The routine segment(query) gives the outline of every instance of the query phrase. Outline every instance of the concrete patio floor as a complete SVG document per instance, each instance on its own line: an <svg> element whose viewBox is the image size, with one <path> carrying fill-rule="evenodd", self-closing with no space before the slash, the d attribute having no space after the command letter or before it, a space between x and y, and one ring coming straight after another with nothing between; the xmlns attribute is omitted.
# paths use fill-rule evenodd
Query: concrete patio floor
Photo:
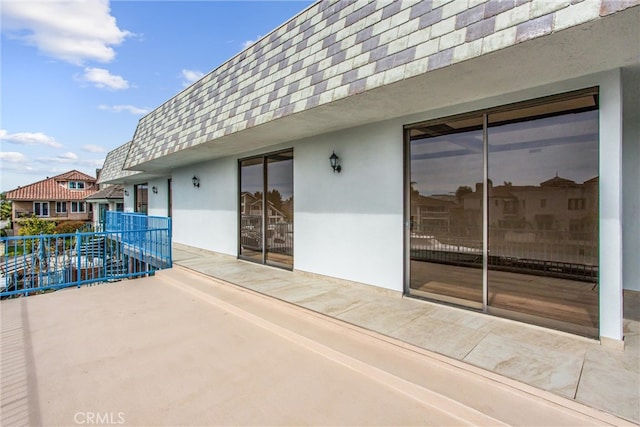
<svg viewBox="0 0 640 427"><path fill-rule="evenodd" d="M148 278L66 290L0 302L1 338L1 425L491 425L624 425L638 418L638 321L626 322L630 337L625 352L604 349L593 341L411 299L363 285L241 262L230 257L182 247L173 252L177 266ZM226 276L226 282L209 276Z"/></svg>
<svg viewBox="0 0 640 427"><path fill-rule="evenodd" d="M295 271L291 272L247 262L240 261L235 258L176 244L173 258L176 264L297 305L410 344L472 365L630 420L640 424L640 301L629 298L625 302L625 351L603 347L597 341L540 327L410 298L404 298L398 293L356 283Z"/></svg>

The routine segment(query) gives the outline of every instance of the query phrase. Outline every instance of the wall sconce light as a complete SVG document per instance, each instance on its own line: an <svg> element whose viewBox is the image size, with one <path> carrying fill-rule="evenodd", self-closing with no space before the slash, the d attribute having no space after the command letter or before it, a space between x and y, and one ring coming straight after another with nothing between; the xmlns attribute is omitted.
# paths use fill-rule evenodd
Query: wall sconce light
<svg viewBox="0 0 640 427"><path fill-rule="evenodd" d="M200 181L198 177L194 175L194 177L192 179L193 186L196 188L199 188L200 186Z"/></svg>
<svg viewBox="0 0 640 427"><path fill-rule="evenodd" d="M155 194L159 193L158 192L158 190L157 186L153 186L152 188L152 192Z"/></svg>
<svg viewBox="0 0 640 427"><path fill-rule="evenodd" d="M130 194L128 190L125 190L124 193L125 196L129 196Z"/></svg>
<svg viewBox="0 0 640 427"><path fill-rule="evenodd" d="M333 152L329 159L330 160L330 164L332 168L334 173L336 172L340 173L342 168L341 169L341 165L337 162L339 161L339 157Z"/></svg>

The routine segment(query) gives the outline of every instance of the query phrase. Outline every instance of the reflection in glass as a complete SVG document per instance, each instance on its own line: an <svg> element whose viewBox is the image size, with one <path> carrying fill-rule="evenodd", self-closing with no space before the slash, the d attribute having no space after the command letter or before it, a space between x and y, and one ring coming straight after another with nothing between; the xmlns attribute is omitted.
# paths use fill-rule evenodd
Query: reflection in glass
<svg viewBox="0 0 640 427"><path fill-rule="evenodd" d="M146 214L148 213L148 186L145 182L145 184L138 184L134 186L134 200L135 212Z"/></svg>
<svg viewBox="0 0 640 427"><path fill-rule="evenodd" d="M264 182L263 165L263 158L244 160L240 162L240 256L262 262L263 258L263 227L262 214Z"/></svg>
<svg viewBox="0 0 640 427"><path fill-rule="evenodd" d="M286 151L251 159L241 160L240 168L240 256L258 262L293 269L293 151Z"/></svg>
<svg viewBox="0 0 640 427"><path fill-rule="evenodd" d="M267 215L266 222L267 226L265 244L267 263L282 264L292 267L293 261L293 152L289 152L274 154L267 156Z"/></svg>
<svg viewBox="0 0 640 427"><path fill-rule="evenodd" d="M598 317L598 110L593 107L589 112L586 107L573 113L529 118L512 111L511 117L489 116L488 142L489 146L489 213L488 217L489 269L488 276L489 306L568 323L591 329L597 335ZM585 102L593 102L593 96L579 99Z"/></svg>
<svg viewBox="0 0 640 427"><path fill-rule="evenodd" d="M417 127L411 130L410 139L410 259L410 294L481 308L482 300L482 198L473 191L483 184L483 143L482 116L469 119L450 121L430 126Z"/></svg>
<svg viewBox="0 0 640 427"><path fill-rule="evenodd" d="M590 336L598 336L599 321L598 314L598 226L599 222L598 199L599 120L597 89L587 89L571 94L497 108L492 112L470 114L412 126L409 131L410 177L410 294L483 309L490 313ZM487 217L483 219L483 206L487 206ZM489 173L485 182L483 167ZM486 154L486 166L484 162L483 147ZM484 130L483 117L488 121ZM488 250L483 253L483 242Z"/></svg>

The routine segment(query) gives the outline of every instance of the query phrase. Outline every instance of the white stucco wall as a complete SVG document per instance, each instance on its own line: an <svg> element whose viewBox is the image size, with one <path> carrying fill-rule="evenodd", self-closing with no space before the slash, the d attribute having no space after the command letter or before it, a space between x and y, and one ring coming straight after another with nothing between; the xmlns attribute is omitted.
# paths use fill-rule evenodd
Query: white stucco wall
<svg viewBox="0 0 640 427"><path fill-rule="evenodd" d="M124 212L135 212L134 200L135 202L134 191L134 184L124 184L123 196L124 208ZM130 195L127 195L127 191L128 193Z"/></svg>
<svg viewBox="0 0 640 427"><path fill-rule="evenodd" d="M599 235L600 239L599 286L600 336L608 339L623 340L623 303L622 292L623 286L622 241L622 86L620 70L614 70L604 75L600 83L600 102L599 117L600 121L599 178L599 214L600 220Z"/></svg>
<svg viewBox="0 0 640 427"><path fill-rule="evenodd" d="M237 185L237 159L228 157L175 170L172 174L173 207L172 211L173 223L173 238L174 242L231 255L237 255L237 206L238 202ZM200 179L200 188L195 188L192 183L192 179L195 174Z"/></svg>
<svg viewBox="0 0 640 427"><path fill-rule="evenodd" d="M623 281L625 289L640 291L640 65L634 68L624 69L622 74L623 82L623 145L622 154L623 174L622 178L623 182Z"/></svg>
<svg viewBox="0 0 640 427"><path fill-rule="evenodd" d="M607 230L602 236L600 297L601 301L601 330L604 337L621 340L622 277L628 289L638 288L638 262L632 259L640 249L638 239L631 236L624 239L625 263L623 268L621 230L626 236L639 228L637 176L640 154L637 123L624 125L624 165L619 154L622 132L609 131L620 125L621 97L619 91L620 71L607 72L465 103L423 113L281 144L265 150L215 160L174 170L172 174L174 242L237 256L238 158L289 148L294 148L294 269L356 281L402 292L404 282L403 235L403 154L402 125L594 86L601 87L601 156L601 185L606 187L601 194L601 226ZM158 185L158 194L149 193L149 208L152 215L166 215L166 178L149 181L149 186ZM343 169L341 173L332 173L328 158L335 149ZM125 197L125 210L133 210L133 197ZM191 181L194 174L200 178L200 188L194 188ZM618 144L618 154L608 149ZM622 187L620 176L624 176L624 194Z"/></svg>
<svg viewBox="0 0 640 427"><path fill-rule="evenodd" d="M403 197L402 120L395 120L278 145L267 151L245 153L238 157L228 157L173 171L173 237L175 242L237 256L238 159L288 148L294 148L294 269L321 274L378 286L399 291L403 290L403 237L402 233ZM329 163L329 157L334 149L339 156L343 168L342 173L333 173ZM195 190L191 181L194 174L200 178L200 188ZM152 205L153 196L150 192L150 214L157 214Z"/></svg>
<svg viewBox="0 0 640 427"><path fill-rule="evenodd" d="M148 215L155 216L168 216L169 197L168 186L168 177L164 178L150 179L148 182ZM157 194L152 191L155 186L157 190Z"/></svg>
<svg viewBox="0 0 640 427"><path fill-rule="evenodd" d="M294 226L294 261L296 269L374 285L398 291L403 290L403 160L402 121L395 120L324 135L301 141L295 145L294 158L295 219ZM342 168L342 173L333 173L328 160L334 150L339 157Z"/></svg>

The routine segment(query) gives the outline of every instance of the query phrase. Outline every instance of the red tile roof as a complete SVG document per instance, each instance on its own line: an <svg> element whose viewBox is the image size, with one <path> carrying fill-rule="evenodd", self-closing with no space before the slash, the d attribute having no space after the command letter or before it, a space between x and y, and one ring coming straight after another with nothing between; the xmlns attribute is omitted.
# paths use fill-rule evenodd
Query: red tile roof
<svg viewBox="0 0 640 427"><path fill-rule="evenodd" d="M35 200L52 201L82 200L97 191L96 178L75 170L74 170L49 178L6 192L6 200L27 201ZM85 181L85 190L77 190L69 189L67 183L70 181Z"/></svg>

